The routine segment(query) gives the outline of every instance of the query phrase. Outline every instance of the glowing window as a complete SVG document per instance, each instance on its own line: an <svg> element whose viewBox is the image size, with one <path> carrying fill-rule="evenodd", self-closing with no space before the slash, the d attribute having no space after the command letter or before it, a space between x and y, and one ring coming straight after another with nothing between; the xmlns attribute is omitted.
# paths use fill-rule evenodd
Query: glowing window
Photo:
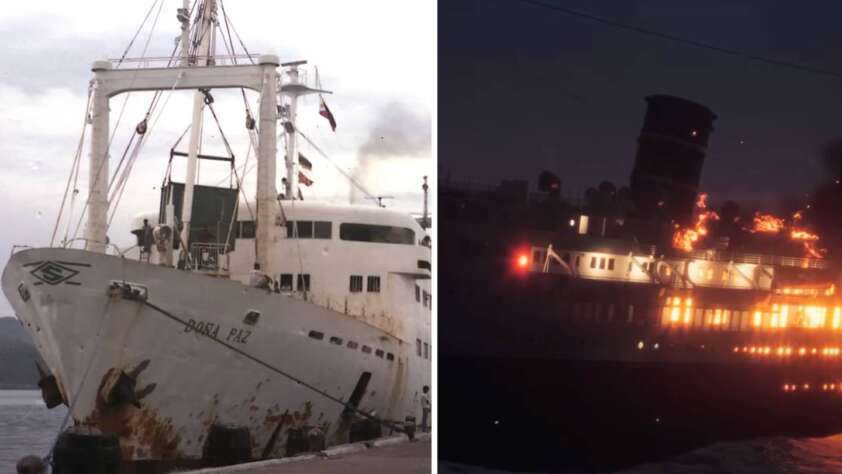
<svg viewBox="0 0 842 474"><path fill-rule="evenodd" d="M595 269L596 267L597 262L597 258L592 256L590 262L590 268Z"/></svg>

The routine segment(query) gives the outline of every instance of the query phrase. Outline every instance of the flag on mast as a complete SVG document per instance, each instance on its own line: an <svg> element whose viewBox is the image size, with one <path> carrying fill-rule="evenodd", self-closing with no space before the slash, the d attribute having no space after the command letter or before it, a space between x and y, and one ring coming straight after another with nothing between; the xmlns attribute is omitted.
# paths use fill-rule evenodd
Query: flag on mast
<svg viewBox="0 0 842 474"><path fill-rule="evenodd" d="M306 170L311 171L312 169L312 164L303 154L299 152L298 157L299 155L299 163L302 168Z"/></svg>
<svg viewBox="0 0 842 474"><path fill-rule="evenodd" d="M299 183L303 184L308 187L312 185L314 181L307 177L303 172L299 171L298 176Z"/></svg>
<svg viewBox="0 0 842 474"><path fill-rule="evenodd" d="M334 117L330 110L327 106L322 96L320 94L320 103L319 114L324 117L328 120L333 131L335 131L337 125Z"/></svg>

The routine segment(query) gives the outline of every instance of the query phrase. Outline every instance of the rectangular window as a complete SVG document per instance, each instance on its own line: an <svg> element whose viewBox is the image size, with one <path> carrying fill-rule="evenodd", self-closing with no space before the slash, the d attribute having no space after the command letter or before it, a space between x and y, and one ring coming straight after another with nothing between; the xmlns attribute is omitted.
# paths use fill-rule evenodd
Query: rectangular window
<svg viewBox="0 0 842 474"><path fill-rule="evenodd" d="M417 263L417 268L419 269L423 269L431 271L431 264L429 261L425 260L418 260Z"/></svg>
<svg viewBox="0 0 842 474"><path fill-rule="evenodd" d="M352 223L342 223L340 226L340 239L350 241L400 244L415 245L415 233L412 229L400 227Z"/></svg>
<svg viewBox="0 0 842 474"><path fill-rule="evenodd" d="M255 231L256 227L255 225L255 221L240 221L240 238L247 239L251 239L255 238Z"/></svg>
<svg viewBox="0 0 842 474"><path fill-rule="evenodd" d="M417 285L415 285L415 298L417 302L421 302L421 291L419 286Z"/></svg>
<svg viewBox="0 0 842 474"><path fill-rule="evenodd" d="M394 356L393 353L387 353L387 360L392 361L394 360Z"/></svg>
<svg viewBox="0 0 842 474"><path fill-rule="evenodd" d="M367 276L367 292L380 292L380 276Z"/></svg>
<svg viewBox="0 0 842 474"><path fill-rule="evenodd" d="M600 258L599 267L601 270L605 269L606 259L604 258Z"/></svg>
<svg viewBox="0 0 842 474"><path fill-rule="evenodd" d="M425 291L423 291L423 303L424 307L428 307L429 294Z"/></svg>
<svg viewBox="0 0 842 474"><path fill-rule="evenodd" d="M329 342L336 345L342 345L343 341L341 338L335 336L331 336L333 337L330 337Z"/></svg>
<svg viewBox="0 0 842 474"><path fill-rule="evenodd" d="M591 257L590 266L590 268L594 269L596 268L597 258L595 257Z"/></svg>
<svg viewBox="0 0 842 474"><path fill-rule="evenodd" d="M310 331L308 335L309 337L317 340L321 340L324 338L324 334L320 332L316 331Z"/></svg>
<svg viewBox="0 0 842 474"><path fill-rule="evenodd" d="M353 341L348 341L347 346L350 349L357 349L358 347L358 343Z"/></svg>
<svg viewBox="0 0 842 474"><path fill-rule="evenodd" d="M378 357L383 358L384 356L384 351L380 349L378 349L375 351L375 355Z"/></svg>
<svg viewBox="0 0 842 474"><path fill-rule="evenodd" d="M420 339L416 339L416 344L417 354L420 358L422 355L422 342Z"/></svg>
<svg viewBox="0 0 842 474"><path fill-rule="evenodd" d="M287 221L287 238L313 238L313 221Z"/></svg>
<svg viewBox="0 0 842 474"><path fill-rule="evenodd" d="M297 291L303 292L306 291L310 291L310 274L298 274L297 281Z"/></svg>
<svg viewBox="0 0 842 474"><path fill-rule="evenodd" d="M280 283L279 287L280 291L293 291L293 274L280 274Z"/></svg>
<svg viewBox="0 0 842 474"><path fill-rule="evenodd" d="M360 275L350 275L350 292L363 292L363 277Z"/></svg>
<svg viewBox="0 0 842 474"><path fill-rule="evenodd" d="M372 350L372 348L368 346L364 345L363 345L361 351L366 354L371 354Z"/></svg>
<svg viewBox="0 0 842 474"><path fill-rule="evenodd" d="M298 238L313 238L313 221L297 221L297 234Z"/></svg>
<svg viewBox="0 0 842 474"><path fill-rule="evenodd" d="M314 224L314 238L319 239L332 239L332 223L328 221L316 221Z"/></svg>
<svg viewBox="0 0 842 474"><path fill-rule="evenodd" d="M422 356L426 359L429 359L429 346L427 342L423 343L423 350L424 356Z"/></svg>
<svg viewBox="0 0 842 474"><path fill-rule="evenodd" d="M614 270L614 266L615 260L614 258L610 258L608 261L608 270Z"/></svg>

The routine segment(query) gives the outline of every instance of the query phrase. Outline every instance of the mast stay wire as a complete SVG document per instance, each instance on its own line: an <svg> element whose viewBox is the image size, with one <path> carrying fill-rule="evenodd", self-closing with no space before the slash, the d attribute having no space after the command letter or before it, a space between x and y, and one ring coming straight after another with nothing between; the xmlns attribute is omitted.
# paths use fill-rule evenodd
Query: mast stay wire
<svg viewBox="0 0 842 474"><path fill-rule="evenodd" d="M61 217L63 213L71 182L74 176L74 171L78 177L78 166L81 160L80 159L84 145L84 140L88 126L88 116L90 112L92 104L92 87L89 87L88 97L83 120L83 125L76 151L68 179L55 224L50 241L51 248L54 243L56 235L60 226Z"/></svg>
<svg viewBox="0 0 842 474"><path fill-rule="evenodd" d="M60 226L60 222L70 188L70 181L74 183L71 200L68 210L68 223L65 233L64 241L67 241L71 221L73 206L75 205L76 185L78 178L81 153L84 147L84 139L88 125L87 120L91 111L92 101L92 88L89 86L88 95L88 101L83 124L83 128L66 187L51 237L50 246L54 245L56 235ZM161 4L156 15L153 26L144 48L144 55L163 4L163 0L154 0L138 28L116 64L117 69L122 64L134 43L139 36L155 7L160 1ZM121 110L109 140L108 148L110 148L122 117L130 94L127 94L121 107Z"/></svg>
<svg viewBox="0 0 842 474"><path fill-rule="evenodd" d="M157 101L154 108L157 109L157 114L148 128L140 137L121 177L121 180L118 188L116 201L112 200L109 202L114 202L111 217L108 219L107 228L109 228L114 217L125 189L132 169L143 146L146 142L146 139L151 133L157 124L182 76L178 75L159 110ZM147 119L155 110L151 108L147 113ZM134 134L138 134L137 129Z"/></svg>
<svg viewBox="0 0 842 474"><path fill-rule="evenodd" d="M74 237L77 236L86 212L90 202L90 196L88 196L84 207L73 233ZM146 113L146 117L149 117L156 106L161 95L161 91L155 91L152 99ZM177 44L173 49L169 59L168 66L172 64L173 59L178 48ZM95 179L99 179L100 173L99 171ZM137 134L137 129L134 130L133 135ZM110 183L109 190L113 184L114 183ZM128 152L128 147L124 153ZM105 161L100 165L103 166Z"/></svg>
<svg viewBox="0 0 842 474"><path fill-rule="evenodd" d="M145 56L147 50L153 34L157 25L164 2L162 1L160 4L143 49L141 56ZM90 203L91 196L89 195L86 200L78 221L73 233L74 237L78 236L79 230ZM155 91L153 97L147 110L145 118L142 122L147 120L156 104L160 96L160 91ZM137 134L137 127L135 129L117 167L114 176L118 172L124 161L130 145ZM106 151L106 156L108 155L116 130L117 125L119 125L119 118L117 123L109 141ZM102 168L107 160L103 160L94 180L94 185L100 178ZM175 45L172 51L167 65L171 64L179 45ZM113 179L109 184L107 193L110 193L114 184ZM124 109L128 99L128 95L123 104ZM121 109L120 118L122 118L123 109ZM153 9L155 4L153 2Z"/></svg>
<svg viewBox="0 0 842 474"><path fill-rule="evenodd" d="M357 180L348 172L343 169L336 163L317 145L313 141L297 128L295 130L313 149L327 161L359 190L368 198L372 199L376 199L376 196L371 193Z"/></svg>
<svg viewBox="0 0 842 474"><path fill-rule="evenodd" d="M681 37L641 27L567 8L541 0L513 0L522 3L528 4L571 16L585 19L593 22L600 23L618 29L629 31L702 49L706 49L726 55L738 57L766 64L819 75L842 78L842 72L834 71L753 54L740 50L717 46L713 44Z"/></svg>
<svg viewBox="0 0 842 474"><path fill-rule="evenodd" d="M216 124L227 152L233 157L235 157L233 151L225 135L212 103L207 105ZM236 171L235 165L232 169L239 189L242 189L242 183L239 176ZM244 195L246 205L250 215L253 216L250 205L247 198ZM252 148L250 142L249 150ZM248 155L246 159L248 159Z"/></svg>

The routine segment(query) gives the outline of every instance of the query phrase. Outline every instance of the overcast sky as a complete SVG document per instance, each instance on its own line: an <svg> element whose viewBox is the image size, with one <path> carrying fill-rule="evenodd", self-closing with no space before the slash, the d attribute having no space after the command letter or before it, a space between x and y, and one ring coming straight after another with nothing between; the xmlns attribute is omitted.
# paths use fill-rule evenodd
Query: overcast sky
<svg viewBox="0 0 842 474"><path fill-rule="evenodd" d="M422 176L433 173L431 120L435 94L435 2L405 1L229 1L224 4L230 20L251 53L278 53L282 62L303 59L318 67L323 87L335 93L325 97L339 125L333 134L326 120L318 115L318 100L309 96L299 103L299 126L343 169L352 171L373 194L394 196L389 206L420 213ZM91 62L97 58L119 58L152 5L156 6L128 56L140 56L159 6L163 3L146 56L169 56L180 27L174 15L182 0L143 0L119 2L96 0L77 2L49 0L36 2L8 2L0 12L0 62L5 66L0 73L0 218L5 223L0 238L0 266L5 265L12 244L45 245L49 240L82 127ZM129 243L128 221L139 213L157 210L160 185L171 148L190 120L191 93L178 91L169 98L135 167L108 236L120 245ZM239 91L217 91L214 95L226 137L231 141L238 163L242 163L249 145L244 128L244 107ZM303 190L305 197L348 202L351 196L349 184L316 152L303 143L301 150L314 165L314 186ZM111 150L112 171L122 154L131 129L141 120L151 95L137 93L130 96ZM203 152L222 153L221 141L208 114ZM72 220L77 221L86 192L87 153L85 149L77 202ZM201 184L212 184L224 177L224 170L210 164L200 171ZM123 105L124 95L111 100L111 125L115 123ZM184 160L174 163L174 178L182 179ZM0 299L0 315L12 314L6 299ZM249 93L251 108L257 111L256 94ZM253 173L245 186L253 190ZM279 162L278 181L284 167Z"/></svg>

